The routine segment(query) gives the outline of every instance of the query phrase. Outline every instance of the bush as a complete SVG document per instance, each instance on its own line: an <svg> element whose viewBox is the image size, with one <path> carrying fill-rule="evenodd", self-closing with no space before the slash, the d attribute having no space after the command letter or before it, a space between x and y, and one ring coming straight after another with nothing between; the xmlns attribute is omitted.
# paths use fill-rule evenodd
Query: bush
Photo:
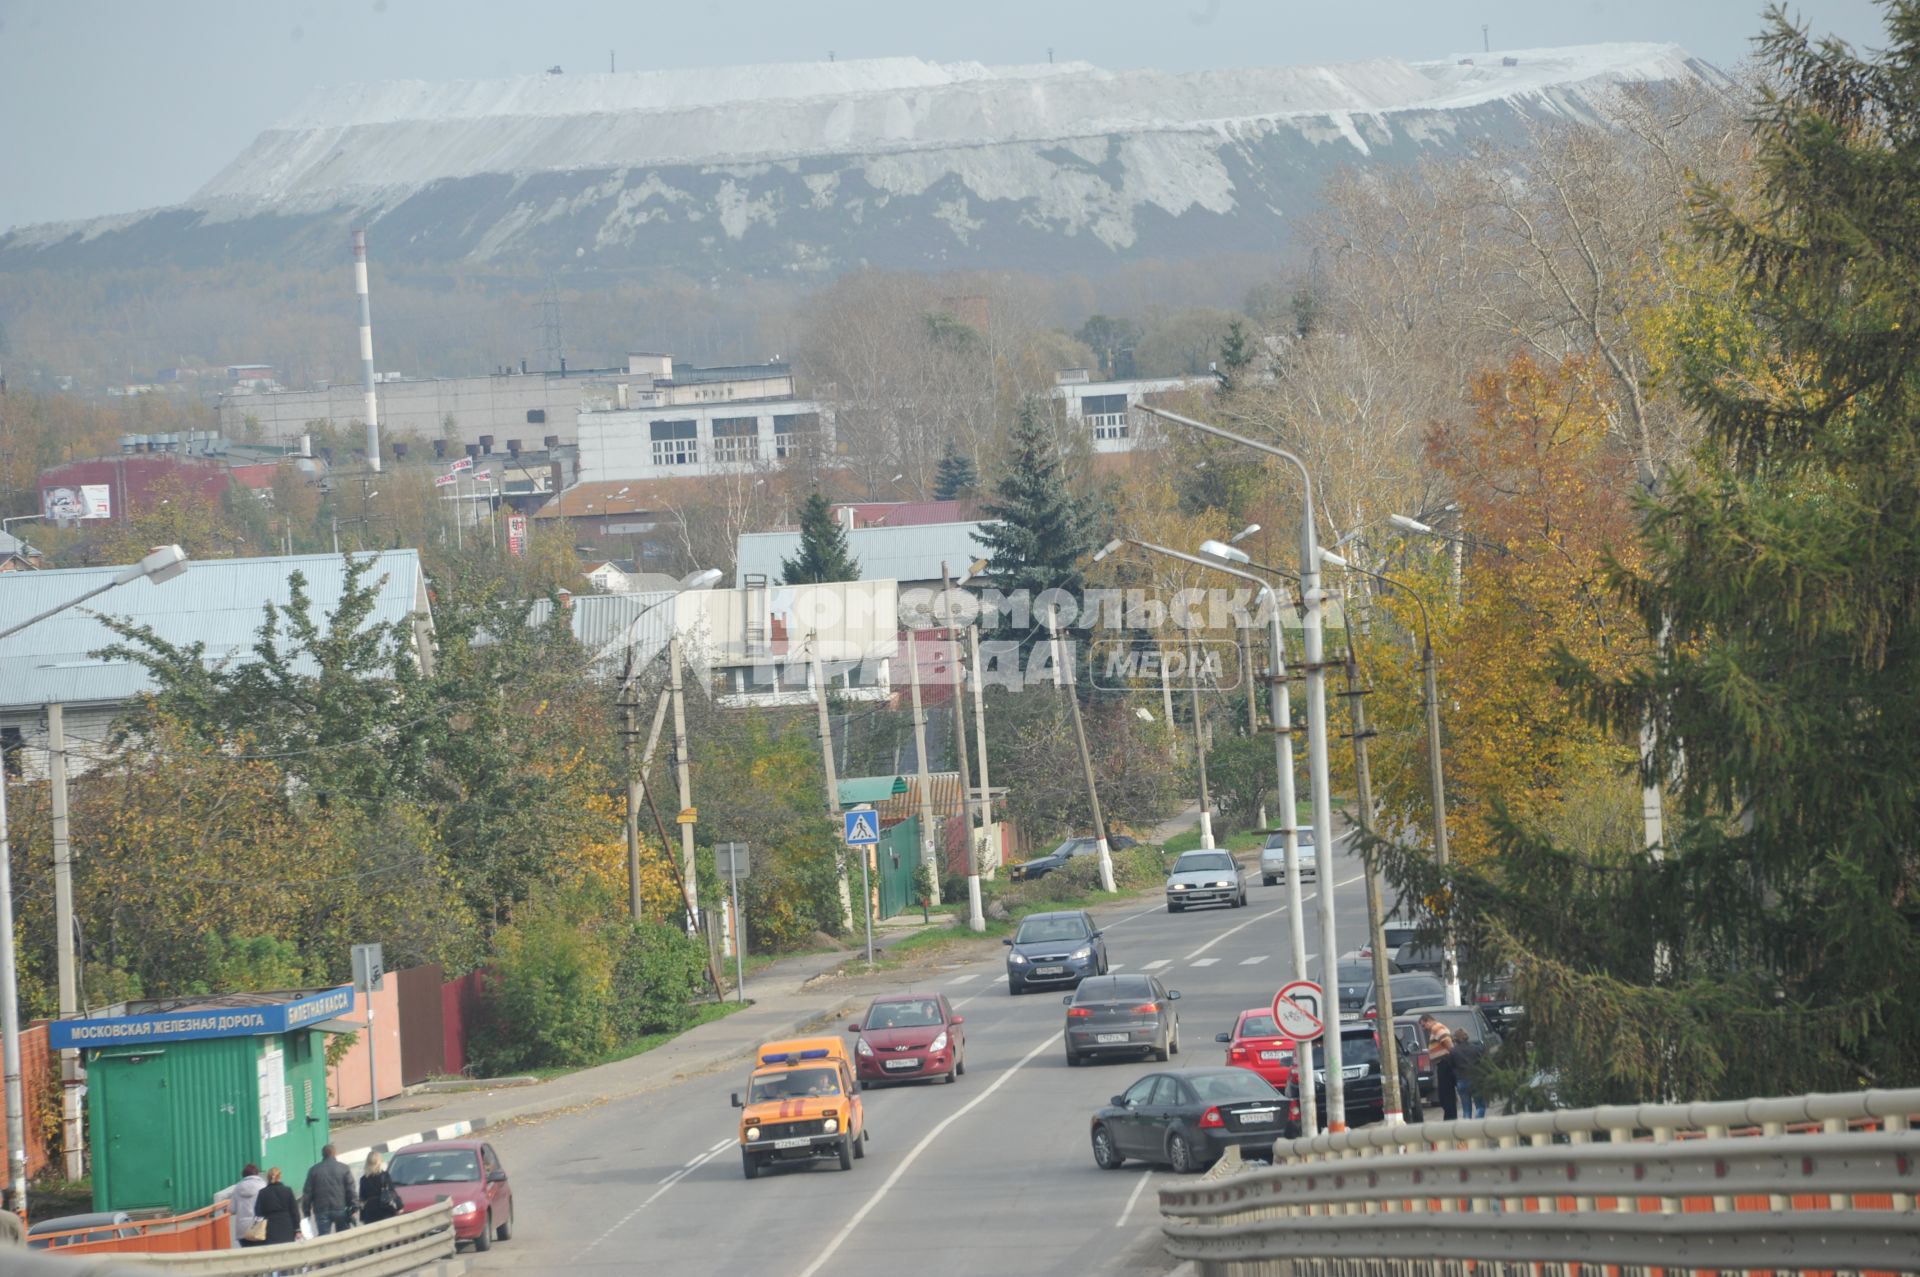
<svg viewBox="0 0 1920 1277"><path fill-rule="evenodd" d="M703 944L675 927L653 921L621 926L612 971L613 1020L617 1037L628 1041L647 1034L678 1031L692 1022L692 1005L704 990L706 954Z"/></svg>
<svg viewBox="0 0 1920 1277"><path fill-rule="evenodd" d="M557 902L537 896L519 909L514 922L497 933L485 984L485 1018L478 1061L485 1071L494 1074L543 1067L582 1065L604 1056L616 1043L613 1018L613 965L607 947Z"/></svg>

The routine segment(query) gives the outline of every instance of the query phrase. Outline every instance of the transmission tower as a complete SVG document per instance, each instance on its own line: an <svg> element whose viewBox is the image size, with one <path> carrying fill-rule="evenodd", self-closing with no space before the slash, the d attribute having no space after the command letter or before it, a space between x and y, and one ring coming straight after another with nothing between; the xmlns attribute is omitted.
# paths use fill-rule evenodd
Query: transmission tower
<svg viewBox="0 0 1920 1277"><path fill-rule="evenodd" d="M537 327L542 331L547 370L563 370L565 361L561 303L555 280L550 276L540 304L540 319Z"/></svg>

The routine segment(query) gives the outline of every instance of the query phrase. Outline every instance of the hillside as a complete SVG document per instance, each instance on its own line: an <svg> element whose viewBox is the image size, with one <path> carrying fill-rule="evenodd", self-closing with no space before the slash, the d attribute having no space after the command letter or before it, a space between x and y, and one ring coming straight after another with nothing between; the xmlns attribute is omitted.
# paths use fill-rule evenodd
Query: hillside
<svg viewBox="0 0 1920 1277"><path fill-rule="evenodd" d="M473 261L543 268L677 269L698 275L829 271L851 266L1094 269L1124 253L1171 257L1279 249L1329 173L1347 165L1395 165L1516 134L1529 118L1596 118L1621 87L1717 79L1719 74L1672 45L1615 44L1416 62L1385 59L1326 67L1273 67L1187 73L1105 70L1085 64L997 67L902 58L693 71L541 76L435 85L407 81L326 92L263 134L183 205L70 224L20 228L0 237L0 269L223 265L259 258L318 264L339 260L349 227L369 225L377 254L391 266Z"/></svg>

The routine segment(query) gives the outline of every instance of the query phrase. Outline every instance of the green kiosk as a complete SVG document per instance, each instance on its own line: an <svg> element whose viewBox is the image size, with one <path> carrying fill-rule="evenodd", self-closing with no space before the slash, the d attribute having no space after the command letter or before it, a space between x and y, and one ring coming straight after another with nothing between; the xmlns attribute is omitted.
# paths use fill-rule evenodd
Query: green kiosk
<svg viewBox="0 0 1920 1277"><path fill-rule="evenodd" d="M85 1055L94 1210L105 1211L160 1207L182 1214L209 1205L217 1192L236 1182L245 1163L282 1167L295 1190L329 1138L324 1035L352 1027L329 1024L355 1007L351 986L330 989L218 995L129 1003L117 1015L52 1021L50 1046L80 1049Z"/></svg>

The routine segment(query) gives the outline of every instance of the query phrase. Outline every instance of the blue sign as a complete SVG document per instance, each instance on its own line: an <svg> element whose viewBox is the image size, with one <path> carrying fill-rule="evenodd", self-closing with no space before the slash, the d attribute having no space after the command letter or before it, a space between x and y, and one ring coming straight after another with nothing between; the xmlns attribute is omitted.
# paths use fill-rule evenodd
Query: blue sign
<svg viewBox="0 0 1920 1277"><path fill-rule="evenodd" d="M874 845L879 841L878 814L871 810L855 810L844 812L844 841L850 845Z"/></svg>
<svg viewBox="0 0 1920 1277"><path fill-rule="evenodd" d="M356 1003L350 985L295 997L285 1002L247 1006L191 1006L165 1013L52 1021L48 1027L52 1049L95 1048L115 1045L178 1042L204 1039L279 1034L315 1025L351 1011Z"/></svg>

